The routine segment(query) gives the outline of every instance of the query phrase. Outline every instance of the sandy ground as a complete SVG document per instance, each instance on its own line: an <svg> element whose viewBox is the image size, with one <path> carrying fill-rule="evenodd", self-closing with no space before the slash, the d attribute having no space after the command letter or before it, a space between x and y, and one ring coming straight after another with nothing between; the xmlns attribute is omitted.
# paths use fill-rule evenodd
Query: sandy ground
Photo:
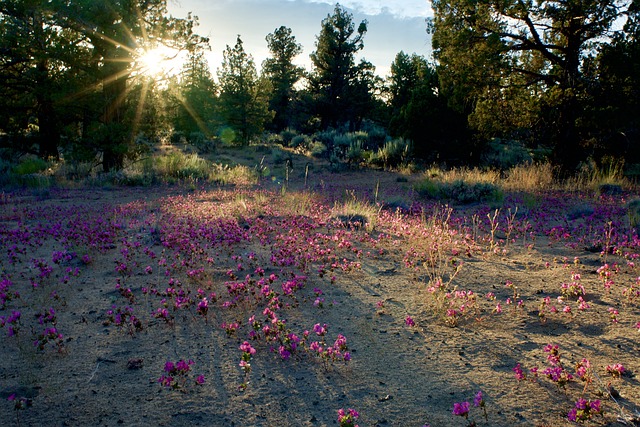
<svg viewBox="0 0 640 427"><path fill-rule="evenodd" d="M6 324L0 330L0 424L28 426L337 426L337 409L356 408L360 426L494 426L570 426L567 415L579 397L601 401L605 416L594 416L589 425L638 425L640 350L636 322L640 321L639 300L626 300L621 294L640 274L621 256L607 254L607 262L620 265L608 294L598 271L605 261L600 253L534 233L506 245L504 232L496 232L493 251L486 225L465 238L463 226L470 234L472 213L487 211L477 205L452 213L469 221L452 222L443 240L434 240L439 221L414 221L391 210L382 210L376 223L365 226L336 215L336 205L305 193L260 192L229 188L188 192L179 186L148 189L60 190L4 195L0 210L0 229L3 233L2 278L12 282L5 290L21 294L0 306ZM266 307L272 307L257 286L230 306L229 282L260 281L259 268L277 277L272 286L282 305L275 311L283 329L300 337L309 330L308 342L286 360L278 354L279 342L249 339L250 315L267 325ZM473 291L475 298L453 326L442 302L429 289L429 274L421 256L406 256L413 245L418 253L435 241L443 245L436 271L447 283L452 274L451 259L462 266L447 290ZM576 379L561 389L542 373L549 365L544 347L549 344L558 344L561 363L571 375L583 357L590 361L589 383ZM181 389L164 388L158 381L167 361L193 360ZM346 338L351 360L324 360L308 348L313 340L331 346L340 333ZM558 304L561 283L570 283L578 273L590 308L581 312L574 297ZM126 322L120 328L108 319L113 307L130 307L140 321L141 331ZM482 390L487 416L471 403L469 420L451 413L455 402L469 402ZM32 343L45 327L54 325L63 336L59 347L49 341L41 351ZM570 305L572 313L548 313L543 323L538 308L546 295L561 310ZM248 375L239 366L243 353L238 347L247 339L255 350ZM191 298L184 308L174 309L175 294L167 293L168 286L182 291ZM6 320L14 310L22 312L15 336L10 336ZM305 277L289 296L280 285L297 275ZM605 366L620 363L627 369L619 379L608 374ZM172 321L154 316L165 298ZM512 369L519 363L529 378L518 382ZM197 303L209 295L207 316L198 312ZM239 321L236 332L229 335L221 325ZM45 278L36 260L42 260L53 269ZM326 337L317 336L313 325L328 325ZM55 323L46 321L46 310L55 309ZM286 255L297 261L292 266L278 262ZM320 183L327 195L336 180ZM54 263L55 252L74 255ZM617 323L612 322L610 308L618 310ZM536 379L528 370L535 366L540 370ZM204 385L196 384L197 375L204 375ZM340 176L339 182L353 182L349 177ZM31 406L16 411L18 402ZM503 313L494 312L499 301Z"/></svg>

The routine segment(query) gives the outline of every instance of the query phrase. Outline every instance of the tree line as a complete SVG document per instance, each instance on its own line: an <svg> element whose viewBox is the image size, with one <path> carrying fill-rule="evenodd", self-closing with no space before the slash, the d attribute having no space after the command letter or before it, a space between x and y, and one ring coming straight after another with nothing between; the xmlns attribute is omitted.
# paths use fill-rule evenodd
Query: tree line
<svg viewBox="0 0 640 427"><path fill-rule="evenodd" d="M590 0L548 1L434 0L434 17L426 27L433 34L434 60L403 52L397 53L386 81L376 75L374 66L364 59L356 63L356 55L363 50L368 22L355 23L351 14L338 4L321 23L308 72L293 63L302 50L290 28L281 26L265 37L270 54L259 70L238 35L235 45L226 47L215 80L204 56L210 41L196 34L197 17L175 18L168 15L165 0L0 0L0 149L5 156L31 152L43 158L99 159L105 171L121 168L127 158L134 158L161 139L182 136L205 144L212 139L245 146L270 133L292 132L309 135L330 129L349 133L376 127L391 137L411 140L415 155L427 161L454 164L476 164L489 141L503 140L549 153L549 157L570 172L586 157L601 158L609 154L640 163L638 136L638 6L636 1ZM180 73L161 79L140 72L139 60L142 50L161 44L189 53Z"/></svg>

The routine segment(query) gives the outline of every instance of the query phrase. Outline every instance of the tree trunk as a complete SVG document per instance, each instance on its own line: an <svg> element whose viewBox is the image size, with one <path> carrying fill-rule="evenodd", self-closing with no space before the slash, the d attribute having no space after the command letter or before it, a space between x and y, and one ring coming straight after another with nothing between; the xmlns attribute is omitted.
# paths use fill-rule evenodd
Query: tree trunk
<svg viewBox="0 0 640 427"><path fill-rule="evenodd" d="M39 156L46 160L52 158L59 161L59 155L58 148L60 144L60 133L58 129L57 123L53 114L53 108L48 108L50 105L45 108L41 106L38 116L39 128Z"/></svg>
<svg viewBox="0 0 640 427"><path fill-rule="evenodd" d="M561 167L563 173L570 174L575 172L579 164L587 156L580 148L580 136L576 124L576 120L583 115L581 111L582 107L576 96L580 91L581 80L580 65L580 54L582 46L579 29L582 23L576 20L572 20L566 33L567 39L565 65L560 78L560 87L562 91L561 105L559 107L555 146L555 156Z"/></svg>
<svg viewBox="0 0 640 427"><path fill-rule="evenodd" d="M58 147L60 142L60 127L56 115L51 94L53 83L49 71L49 61L45 58L40 58L36 64L36 78L35 82L36 112L39 129L38 135L39 151L39 156L45 160L50 158L59 159ZM40 14L33 12L35 40L41 45L45 44L43 32L44 27Z"/></svg>
<svg viewBox="0 0 640 427"><path fill-rule="evenodd" d="M103 90L107 101L103 117L103 122L110 133L104 136L102 141L103 159L102 163L103 167L103 172L107 173L113 170L123 169L124 163L124 152L121 146L126 143L126 135L120 130L123 128L125 111L124 101L126 93L127 78L126 69L129 63L123 62L111 68L113 74L105 77L108 79L113 78L113 81L105 82Z"/></svg>

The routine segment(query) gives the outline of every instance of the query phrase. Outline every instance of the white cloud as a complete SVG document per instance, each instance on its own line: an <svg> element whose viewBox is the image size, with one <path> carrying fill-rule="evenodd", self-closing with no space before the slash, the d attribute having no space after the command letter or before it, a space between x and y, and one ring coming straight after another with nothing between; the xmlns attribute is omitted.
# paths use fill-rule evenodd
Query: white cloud
<svg viewBox="0 0 640 427"><path fill-rule="evenodd" d="M388 14L400 18L407 18L426 17L432 15L430 2L426 0L396 0L392 1L384 0L342 0L338 2L343 6L368 15L373 15ZM314 3L336 4L336 1L319 0L307 0Z"/></svg>
<svg viewBox="0 0 640 427"><path fill-rule="evenodd" d="M335 4L339 3L353 13L355 23L365 19L369 21L364 50L358 55L372 62L376 67L376 72L382 76L386 75L396 54L400 51L428 56L431 50L430 38L425 31L424 17L427 10L430 14L429 3L425 0L343 0L220 0L216 1L190 0L169 0L169 10L174 16L183 17L189 10L199 17L200 26L195 29L197 33L209 37L212 50L206 56L213 73L221 65L224 47L235 44L237 35L241 35L246 52L252 55L259 69L264 59L270 55L264 37L282 25L291 28L297 42L302 44L304 52L295 59L296 63L308 69L312 66L309 55L315 48L316 38L321 29L321 21L332 13Z"/></svg>

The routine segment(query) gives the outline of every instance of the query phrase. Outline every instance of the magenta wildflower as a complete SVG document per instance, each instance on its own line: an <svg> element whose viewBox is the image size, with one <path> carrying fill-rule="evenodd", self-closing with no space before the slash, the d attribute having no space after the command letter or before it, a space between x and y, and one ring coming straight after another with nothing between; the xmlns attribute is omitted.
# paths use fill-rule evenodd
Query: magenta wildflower
<svg viewBox="0 0 640 427"><path fill-rule="evenodd" d="M616 364L608 365L606 367L606 372L615 377L619 378L626 370L624 366L623 365L619 363L614 363Z"/></svg>
<svg viewBox="0 0 640 427"><path fill-rule="evenodd" d="M281 346L280 346L278 351L279 353L279 354L283 360L287 360L290 358L291 354L292 353L285 348L287 347Z"/></svg>
<svg viewBox="0 0 640 427"><path fill-rule="evenodd" d="M470 403L465 401L466 402L458 402L454 403L452 414L466 418L467 419L470 408Z"/></svg>
<svg viewBox="0 0 640 427"><path fill-rule="evenodd" d="M405 325L411 327L415 326L415 321L411 318L413 317L407 316L405 320Z"/></svg>
<svg viewBox="0 0 640 427"><path fill-rule="evenodd" d="M474 398L474 402L473 403L475 407L479 407L484 406L484 403L482 391L478 391L475 396Z"/></svg>
<svg viewBox="0 0 640 427"><path fill-rule="evenodd" d="M248 341L244 341L243 344L240 345L239 349L246 353L248 353L251 355L255 354L256 352L255 347L254 349Z"/></svg>
<svg viewBox="0 0 640 427"><path fill-rule="evenodd" d="M568 421L579 422L587 421L592 419L593 415L598 415L602 414L601 405L600 400L589 401L583 398L579 398L576 402L574 407L568 412L567 417Z"/></svg>
<svg viewBox="0 0 640 427"><path fill-rule="evenodd" d="M337 411L338 415L338 422L340 427L359 427L355 423L359 417L359 413L354 409L350 408L346 411L342 408Z"/></svg>
<svg viewBox="0 0 640 427"><path fill-rule="evenodd" d="M502 313L502 309L501 304L499 301L496 305L496 306L493 311L494 313L498 314Z"/></svg>
<svg viewBox="0 0 640 427"><path fill-rule="evenodd" d="M327 332L327 326L325 323L322 327L320 324L315 324L313 328L314 332L319 336L324 336Z"/></svg>
<svg viewBox="0 0 640 427"><path fill-rule="evenodd" d="M520 381L521 381L527 378L523 371L519 362L513 369L513 371L517 380Z"/></svg>

